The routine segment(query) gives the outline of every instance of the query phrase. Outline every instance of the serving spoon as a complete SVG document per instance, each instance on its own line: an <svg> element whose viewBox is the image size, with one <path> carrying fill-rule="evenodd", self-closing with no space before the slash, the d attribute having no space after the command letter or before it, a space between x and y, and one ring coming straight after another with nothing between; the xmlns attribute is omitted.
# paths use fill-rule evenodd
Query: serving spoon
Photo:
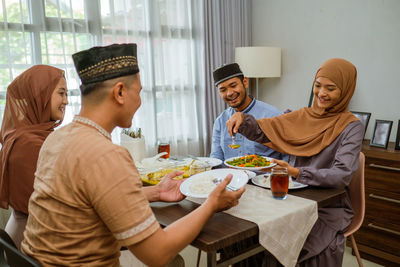
<svg viewBox="0 0 400 267"><path fill-rule="evenodd" d="M240 145L235 143L235 140L236 136L234 133L232 136L232 143L228 146L232 149L236 149L240 147Z"/></svg>
<svg viewBox="0 0 400 267"><path fill-rule="evenodd" d="M167 154L167 152L162 152L154 156L149 158L145 158L141 161L142 165L148 166L147 165L151 166L152 165L162 156Z"/></svg>

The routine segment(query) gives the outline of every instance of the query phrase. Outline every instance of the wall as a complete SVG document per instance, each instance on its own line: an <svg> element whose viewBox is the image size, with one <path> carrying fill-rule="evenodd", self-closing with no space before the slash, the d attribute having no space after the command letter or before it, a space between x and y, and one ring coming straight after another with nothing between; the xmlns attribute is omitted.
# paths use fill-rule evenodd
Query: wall
<svg viewBox="0 0 400 267"><path fill-rule="evenodd" d="M288 108L297 109L307 105L314 75L320 64L331 57L342 57L352 62L358 68L358 81L356 91L350 104L350 110L368 112L372 113L365 138L371 138L376 119L394 120L390 140L395 141L400 114L400 0L304 0L300 1L278 0L253 0L253 25L252 40L253 46L277 46L282 48L282 74L281 78L260 79L259 88L260 99L274 105L282 110Z"/></svg>
<svg viewBox="0 0 400 267"><path fill-rule="evenodd" d="M0 229L4 229L6 225L8 220L11 213L11 208L7 210L3 209L0 208Z"/></svg>

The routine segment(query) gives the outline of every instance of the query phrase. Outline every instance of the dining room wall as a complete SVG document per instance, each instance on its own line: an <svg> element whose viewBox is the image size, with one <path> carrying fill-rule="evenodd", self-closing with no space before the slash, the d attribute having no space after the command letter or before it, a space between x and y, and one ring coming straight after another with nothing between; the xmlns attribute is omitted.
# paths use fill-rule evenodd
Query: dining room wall
<svg viewBox="0 0 400 267"><path fill-rule="evenodd" d="M276 46L282 48L282 73L280 78L267 78L259 80L259 98L283 110L289 108L294 110L308 105L309 97L315 72L325 60L334 57L344 58L352 62L358 69L358 78L356 91L350 104L349 110L368 112L372 113L365 138L370 139L373 131L376 119L392 120L393 124L390 138L391 142L395 140L400 116L400 0L304 0L300 1L290 0L252 0L252 46Z"/></svg>

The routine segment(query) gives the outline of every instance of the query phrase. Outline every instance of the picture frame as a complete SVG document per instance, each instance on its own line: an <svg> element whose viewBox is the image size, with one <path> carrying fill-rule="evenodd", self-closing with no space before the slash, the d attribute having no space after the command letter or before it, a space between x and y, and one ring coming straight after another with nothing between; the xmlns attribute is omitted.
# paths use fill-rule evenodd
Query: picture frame
<svg viewBox="0 0 400 267"><path fill-rule="evenodd" d="M397 135L395 143L395 150L400 150L400 119L398 122Z"/></svg>
<svg viewBox="0 0 400 267"><path fill-rule="evenodd" d="M308 107L312 107L314 96L313 89L314 85L312 85L310 94L309 98Z"/></svg>
<svg viewBox="0 0 400 267"><path fill-rule="evenodd" d="M364 136L365 136L371 115L371 113L367 112L351 111L360 121L364 126Z"/></svg>
<svg viewBox="0 0 400 267"><path fill-rule="evenodd" d="M385 120L378 120L378 118L375 122L375 126L374 128L373 135L370 141L370 146L380 147L386 149L388 144L389 139L393 121Z"/></svg>

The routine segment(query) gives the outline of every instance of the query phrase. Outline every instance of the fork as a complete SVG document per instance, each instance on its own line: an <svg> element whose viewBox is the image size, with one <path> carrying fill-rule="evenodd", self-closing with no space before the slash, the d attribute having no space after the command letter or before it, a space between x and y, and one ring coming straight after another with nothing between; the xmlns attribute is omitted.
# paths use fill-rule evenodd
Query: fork
<svg viewBox="0 0 400 267"><path fill-rule="evenodd" d="M217 185L222 182L223 179L221 178L214 178L212 181L213 183ZM238 189L234 187L229 184L226 186L226 190L231 191L237 191Z"/></svg>
<svg viewBox="0 0 400 267"><path fill-rule="evenodd" d="M229 183L226 187L226 190L231 191L237 191L238 189L232 186L229 185Z"/></svg>

